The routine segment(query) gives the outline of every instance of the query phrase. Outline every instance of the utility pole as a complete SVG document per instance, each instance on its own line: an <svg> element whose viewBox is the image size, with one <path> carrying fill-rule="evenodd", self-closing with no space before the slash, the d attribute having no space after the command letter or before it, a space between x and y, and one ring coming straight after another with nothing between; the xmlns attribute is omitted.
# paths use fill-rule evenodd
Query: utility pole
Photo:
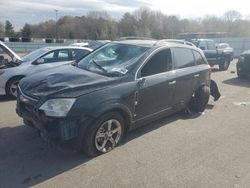
<svg viewBox="0 0 250 188"><path fill-rule="evenodd" d="M56 27L58 27L57 23L58 11L59 10L55 9L54 10L56 14L55 25L55 31L56 39L58 39L58 28Z"/></svg>

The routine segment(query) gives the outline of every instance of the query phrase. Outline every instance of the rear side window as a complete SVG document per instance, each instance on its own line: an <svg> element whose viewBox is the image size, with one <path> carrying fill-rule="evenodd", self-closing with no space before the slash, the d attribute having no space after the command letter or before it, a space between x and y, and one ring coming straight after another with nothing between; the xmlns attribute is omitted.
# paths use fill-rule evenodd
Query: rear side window
<svg viewBox="0 0 250 188"><path fill-rule="evenodd" d="M196 64L199 65L206 64L206 63L203 58L201 54L199 52L195 51L193 51L195 58Z"/></svg>
<svg viewBox="0 0 250 188"><path fill-rule="evenodd" d="M207 41L208 49L209 50L216 50L216 49L215 45L213 41Z"/></svg>
<svg viewBox="0 0 250 188"><path fill-rule="evenodd" d="M81 59L86 56L86 55L90 53L89 51L81 49L72 49L72 58L77 61Z"/></svg>
<svg viewBox="0 0 250 188"><path fill-rule="evenodd" d="M195 65L195 62L193 54L191 50L190 49L182 48L173 48L172 51L173 51L175 67L178 68L183 68L190 67Z"/></svg>
<svg viewBox="0 0 250 188"><path fill-rule="evenodd" d="M203 50L206 50L207 48L207 46L206 41L201 40L199 43L198 47Z"/></svg>
<svg viewBox="0 0 250 188"><path fill-rule="evenodd" d="M69 57L68 50L59 50L58 52L57 61L68 61L69 59Z"/></svg>
<svg viewBox="0 0 250 188"><path fill-rule="evenodd" d="M172 70L172 68L171 53L169 49L167 49L160 51L153 55L142 69L141 72L141 77L144 77L152 75L157 74L168 71Z"/></svg>

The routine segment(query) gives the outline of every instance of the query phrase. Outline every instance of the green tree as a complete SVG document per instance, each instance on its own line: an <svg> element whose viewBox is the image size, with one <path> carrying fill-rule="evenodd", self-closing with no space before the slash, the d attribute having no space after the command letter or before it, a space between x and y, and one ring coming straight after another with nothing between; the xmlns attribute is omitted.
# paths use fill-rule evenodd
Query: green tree
<svg viewBox="0 0 250 188"><path fill-rule="evenodd" d="M30 38L31 36L31 26L30 25L26 23L22 29L21 32L21 36L23 37Z"/></svg>
<svg viewBox="0 0 250 188"><path fill-rule="evenodd" d="M10 21L8 19L5 24L5 36L10 37L14 37L15 35L14 28Z"/></svg>
<svg viewBox="0 0 250 188"><path fill-rule="evenodd" d="M136 20L134 16L127 12L128 13L125 13L120 21L118 26L119 30L119 35L122 36L135 36L136 34L137 21Z"/></svg>
<svg viewBox="0 0 250 188"><path fill-rule="evenodd" d="M4 35L4 26L0 21L0 37L3 37Z"/></svg>

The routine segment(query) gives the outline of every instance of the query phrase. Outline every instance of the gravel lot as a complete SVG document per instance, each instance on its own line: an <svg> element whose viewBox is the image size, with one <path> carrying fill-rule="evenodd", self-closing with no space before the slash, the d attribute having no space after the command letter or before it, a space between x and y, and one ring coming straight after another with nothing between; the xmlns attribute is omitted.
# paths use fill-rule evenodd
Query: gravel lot
<svg viewBox="0 0 250 188"><path fill-rule="evenodd" d="M113 151L101 156L92 159L72 150L66 145L59 147L52 147L43 142L38 136L36 131L23 125L21 120L15 113L15 101L9 101L4 97L0 98L0 188L21 187L103 187L174 187L227 187L250 187L250 79L242 80L237 78L234 61L228 71L222 72L216 70L212 73L212 77L218 84L223 97L217 102L210 100L207 108L204 113L194 115L189 118L179 114L155 122L129 133L125 138L120 146Z"/></svg>

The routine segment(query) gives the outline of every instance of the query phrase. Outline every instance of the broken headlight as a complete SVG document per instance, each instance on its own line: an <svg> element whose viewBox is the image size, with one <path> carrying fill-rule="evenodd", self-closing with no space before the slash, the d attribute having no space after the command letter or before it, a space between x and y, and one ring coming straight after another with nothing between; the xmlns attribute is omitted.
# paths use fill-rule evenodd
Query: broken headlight
<svg viewBox="0 0 250 188"><path fill-rule="evenodd" d="M39 109L44 111L44 112L47 116L56 117L65 117L68 113L73 105L75 101L75 99L73 98L61 98L57 99L52 99L48 100L44 103L43 104Z"/></svg>

